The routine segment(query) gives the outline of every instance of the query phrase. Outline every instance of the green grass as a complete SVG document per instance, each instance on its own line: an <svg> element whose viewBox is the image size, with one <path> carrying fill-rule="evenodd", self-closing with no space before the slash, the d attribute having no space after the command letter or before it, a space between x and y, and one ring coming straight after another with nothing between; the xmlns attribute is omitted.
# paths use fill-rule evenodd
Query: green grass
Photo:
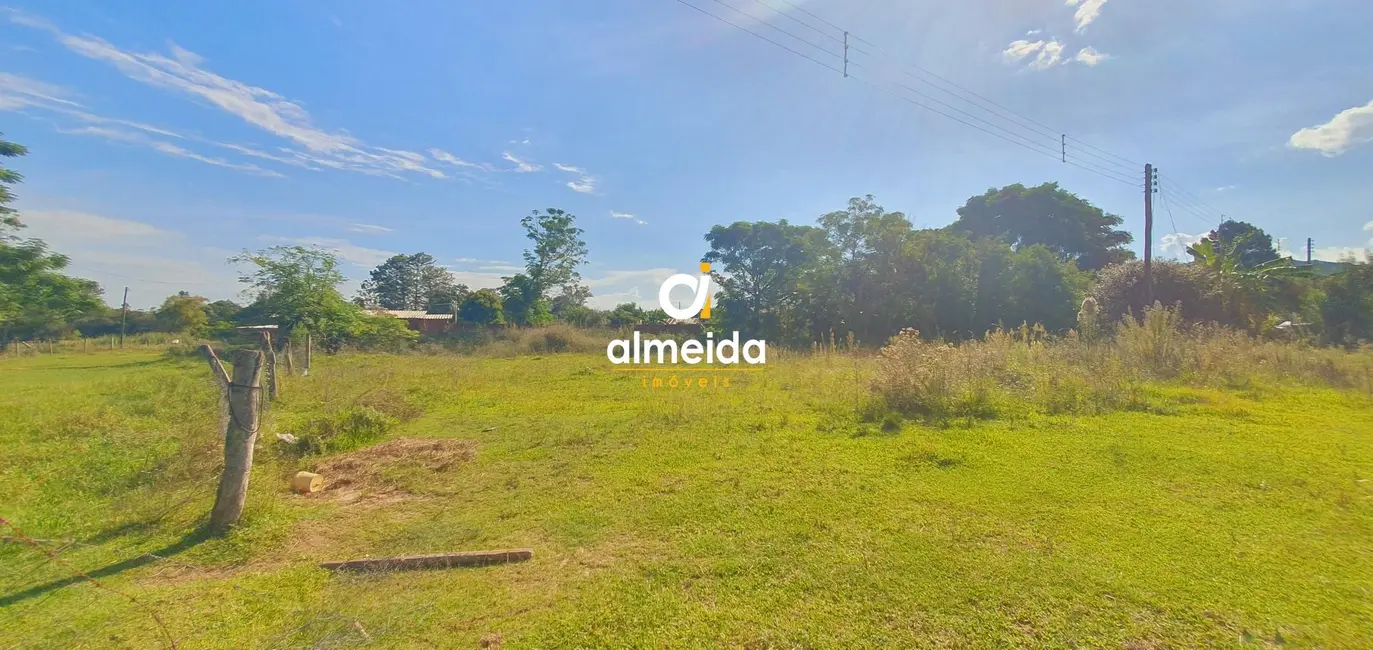
<svg viewBox="0 0 1373 650"><path fill-rule="evenodd" d="M499 636L503 647L1224 647L1373 648L1373 399L1356 392L1268 385L1230 392L1155 385L1148 393L1154 408L1087 417L1022 414L991 421L955 420L938 427L869 414L869 361L842 356L777 358L763 372L729 372L730 388L644 389L637 373L613 372L599 355L498 358L349 355L317 358L314 376L288 378L263 432L245 519L227 539L205 540L196 534L211 504L220 452L209 373L202 361L110 352L0 360L0 514L33 537L81 543L64 547L58 564L22 545L0 544L0 648L149 648L162 643L148 609L156 610L182 648L476 647ZM435 473L413 463L384 470L410 497L369 493L356 502L289 494L286 478L332 456L295 456L276 441L275 432L335 431L329 453L363 452L378 438L449 438L474 442L474 459ZM501 567L377 575L333 575L314 566L322 560L511 547L534 548L534 561ZM51 589L77 569L143 605L82 581ZM359 411L382 433L346 424Z"/></svg>

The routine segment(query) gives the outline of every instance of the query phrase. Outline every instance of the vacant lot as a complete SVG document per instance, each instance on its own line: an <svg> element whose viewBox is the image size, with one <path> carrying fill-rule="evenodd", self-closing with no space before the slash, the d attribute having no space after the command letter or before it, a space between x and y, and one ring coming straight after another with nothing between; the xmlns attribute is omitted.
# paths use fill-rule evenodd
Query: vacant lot
<svg viewBox="0 0 1373 650"><path fill-rule="evenodd" d="M58 558L53 560L23 544L0 544L0 647L157 647L166 644L152 611L181 648L699 646L792 647L1373 647L1373 399L1356 393L1293 387L1257 387L1235 393L1163 386L1151 390L1148 408L1092 417L1022 416L938 427L861 417L868 394L868 361L844 356L772 358L766 371L700 372L709 387L644 388L641 373L611 371L601 356L562 355L497 359L450 356L344 356L317 358L313 376L288 378L263 430L245 521L228 539L205 540L196 533L210 507L220 454L214 389L203 361L144 353L106 353L0 360L0 514ZM335 575L314 566L324 560L517 546L535 549L533 562L497 567L380 575ZM309 498L287 492L285 479L301 468L322 470L333 488ZM279 431L301 437L294 447L277 441ZM98 578L100 586L72 577L78 570Z"/></svg>

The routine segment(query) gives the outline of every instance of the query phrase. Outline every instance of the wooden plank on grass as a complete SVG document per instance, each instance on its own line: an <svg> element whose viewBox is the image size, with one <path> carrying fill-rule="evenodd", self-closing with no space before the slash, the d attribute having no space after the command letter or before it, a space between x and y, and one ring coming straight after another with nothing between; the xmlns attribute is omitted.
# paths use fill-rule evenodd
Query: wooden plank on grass
<svg viewBox="0 0 1373 650"><path fill-rule="evenodd" d="M486 566L525 561L532 558L532 550L528 549L476 551L416 556L405 556L389 558L365 559L320 563L320 567L332 570L371 571L388 571L463 567Z"/></svg>

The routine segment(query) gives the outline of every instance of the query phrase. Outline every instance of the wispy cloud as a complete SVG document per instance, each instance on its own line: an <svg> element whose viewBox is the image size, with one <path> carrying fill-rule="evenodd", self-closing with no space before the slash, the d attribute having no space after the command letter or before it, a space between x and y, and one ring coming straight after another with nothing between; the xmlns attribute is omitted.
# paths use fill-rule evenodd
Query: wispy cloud
<svg viewBox="0 0 1373 650"><path fill-rule="evenodd" d="M1302 129L1291 136L1288 143L1291 148L1317 151L1328 157L1337 156L1358 145L1373 141L1373 100L1366 105L1348 109L1339 113L1326 123Z"/></svg>
<svg viewBox="0 0 1373 650"><path fill-rule="evenodd" d="M579 175L579 180L566 182L566 186L575 191L581 193L594 193L598 180L583 169L575 166L555 162L554 167L561 171Z"/></svg>
<svg viewBox="0 0 1373 650"><path fill-rule="evenodd" d="M647 225L646 222L638 218L633 214L611 211L611 218L630 220L639 225Z"/></svg>
<svg viewBox="0 0 1373 650"><path fill-rule="evenodd" d="M410 151L372 146L345 132L327 130L316 126L308 112L298 103L269 90L219 75L206 68L202 57L173 43L168 53L134 52L122 49L99 37L66 33L45 19L10 8L7 12L11 22L48 32L64 47L82 56L110 64L130 79L211 105L291 144L290 156L316 163L320 166L375 175L420 174L435 178L445 178L445 173L427 166L422 155Z"/></svg>
<svg viewBox="0 0 1373 650"><path fill-rule="evenodd" d="M376 266L397 254L393 252L356 245L345 239L313 236L309 237L296 237L262 236L260 240L268 242L274 242L321 248L335 253L339 259L364 268L371 268Z"/></svg>
<svg viewBox="0 0 1373 650"><path fill-rule="evenodd" d="M1214 191L1219 192L1225 192L1230 191L1236 189L1236 185L1227 185L1225 186L1221 186L1214 188Z"/></svg>
<svg viewBox="0 0 1373 650"><path fill-rule="evenodd" d="M519 173L528 173L540 171L543 167L523 159L509 152L504 152L503 159L516 165L515 171Z"/></svg>
<svg viewBox="0 0 1373 650"><path fill-rule="evenodd" d="M347 229L350 232L365 234L382 234L394 232L394 229L384 226L369 224L353 224Z"/></svg>
<svg viewBox="0 0 1373 650"><path fill-rule="evenodd" d="M1360 261L1364 261L1370 253L1370 247L1325 247L1312 249L1312 258L1316 260L1335 262L1347 261L1351 260Z"/></svg>
<svg viewBox="0 0 1373 650"><path fill-rule="evenodd" d="M1071 7L1077 7L1074 16L1076 25L1075 32L1080 33L1085 31L1087 27L1099 17L1102 8L1107 0L1066 0L1066 4Z"/></svg>
<svg viewBox="0 0 1373 650"><path fill-rule="evenodd" d="M1373 221L1369 221L1371 222L1366 223L1363 228L1364 231L1373 231Z"/></svg>

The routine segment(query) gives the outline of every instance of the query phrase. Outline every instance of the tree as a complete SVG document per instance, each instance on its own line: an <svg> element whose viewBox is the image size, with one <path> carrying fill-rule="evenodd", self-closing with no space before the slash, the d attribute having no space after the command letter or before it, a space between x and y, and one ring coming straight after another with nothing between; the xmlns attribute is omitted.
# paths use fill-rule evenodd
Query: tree
<svg viewBox="0 0 1373 650"><path fill-rule="evenodd" d="M1116 229L1124 221L1121 217L1108 213L1073 194L1061 189L1057 183L1046 183L1032 188L1017 184L997 189L991 189L982 195L970 198L957 212L959 217L949 228L968 232L975 237L992 237L1000 239L1017 249L1024 246L1043 245L1065 260L1075 261L1080 269L1097 270L1109 264L1132 259L1133 253L1123 248L1133 240L1131 233Z"/></svg>
<svg viewBox="0 0 1373 650"><path fill-rule="evenodd" d="M1253 229L1229 240L1206 238L1187 248L1195 264L1210 271L1216 279L1223 308L1233 321L1255 330L1260 329L1269 309L1273 303L1273 291L1279 282L1310 274L1308 268L1294 266L1290 258L1275 258L1248 268L1243 263L1245 253L1253 250L1249 241L1263 232Z"/></svg>
<svg viewBox="0 0 1373 650"><path fill-rule="evenodd" d="M166 298L155 314L160 327L166 332L183 332L192 336L203 336L208 330L209 319L206 308L207 299L199 296L192 296L183 291Z"/></svg>
<svg viewBox="0 0 1373 650"><path fill-rule="evenodd" d="M427 312L435 314L456 314L458 309L472 292L466 284L454 284L450 286L432 290L428 297L428 303Z"/></svg>
<svg viewBox="0 0 1373 650"><path fill-rule="evenodd" d="M364 302L395 310L426 310L434 303L446 302L451 305L459 295L459 286L451 273L437 264L432 256L422 252L411 255L396 255L388 259L370 272L370 278L361 285Z"/></svg>
<svg viewBox="0 0 1373 650"><path fill-rule="evenodd" d="M1220 224L1218 228L1206 235L1215 249L1230 248L1239 268L1252 269L1279 259L1279 255L1273 245L1271 237L1261 229L1246 222L1232 220L1228 220Z"/></svg>
<svg viewBox="0 0 1373 650"><path fill-rule="evenodd" d="M553 320L549 301L539 293L535 281L525 274L519 274L505 279L505 283L500 289L504 315L507 322L519 325L543 325Z"/></svg>
<svg viewBox="0 0 1373 650"><path fill-rule="evenodd" d="M481 289L471 293L461 306L458 313L460 319L465 322L486 325L499 325L505 322L501 297L497 292L490 289Z"/></svg>
<svg viewBox="0 0 1373 650"><path fill-rule="evenodd" d="M813 241L821 234L812 227L790 225L785 219L774 222L736 222L729 226L714 226L705 237L711 248L703 259L717 265L711 270L714 281L720 287L719 302L728 326L745 332L748 336L775 337L784 333L784 326L796 319L797 289L804 269L814 261Z"/></svg>
<svg viewBox="0 0 1373 650"><path fill-rule="evenodd" d="M7 231L16 230L23 227L17 217L15 210L7 205L16 198L11 192L9 187L22 181L22 177L19 173L0 165L0 241L11 236ZM24 146L4 140L0 132L0 158L13 158L26 155L28 151Z"/></svg>
<svg viewBox="0 0 1373 650"><path fill-rule="evenodd" d="M523 256L526 266L526 274L534 299L548 298L554 289L565 295L577 295L580 287L580 275L576 268L584 264L588 252L586 244L582 239L583 230L575 226L576 216L559 209L550 207L542 213L535 211L521 220L527 236L533 243L533 248L524 251Z"/></svg>
<svg viewBox="0 0 1373 650"><path fill-rule="evenodd" d="M646 319L646 314L644 310L635 303L623 303L616 306L608 315L608 321L610 325L617 327L622 327L638 325L644 323Z"/></svg>
<svg viewBox="0 0 1373 650"><path fill-rule="evenodd" d="M103 306L100 299L101 289L95 282L58 273L70 263L66 256L49 251L45 243L37 239L20 240L12 233L24 227L13 208L8 205L15 197L8 187L22 181L22 175L0 165L0 338L44 336L59 336L69 332L72 321L85 314L97 311ZM0 138L0 158L11 158L25 155L28 149Z"/></svg>
<svg viewBox="0 0 1373 650"><path fill-rule="evenodd" d="M405 328L404 323L394 318L370 316L360 307L346 300L337 288L344 280L335 255L327 251L296 246L279 246L255 252L245 252L230 259L231 262L253 265L253 270L240 274L240 279L254 295L254 302L244 311L253 312L279 325L280 340L289 340L297 329L302 328L314 334L324 350L335 351L350 342L369 346L402 343L416 338L417 334Z"/></svg>
<svg viewBox="0 0 1373 650"><path fill-rule="evenodd" d="M1373 340L1373 256L1369 256L1364 263L1352 263L1343 271L1322 279L1324 294L1319 310L1328 338L1333 342L1351 345L1363 341Z"/></svg>

